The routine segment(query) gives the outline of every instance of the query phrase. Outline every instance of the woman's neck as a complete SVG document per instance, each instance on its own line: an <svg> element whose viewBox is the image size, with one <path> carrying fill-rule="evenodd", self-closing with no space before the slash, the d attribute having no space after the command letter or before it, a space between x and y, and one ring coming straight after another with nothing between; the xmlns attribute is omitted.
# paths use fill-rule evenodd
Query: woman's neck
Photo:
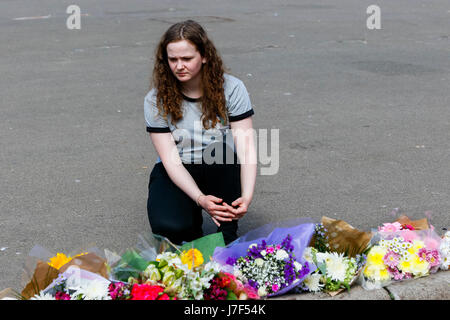
<svg viewBox="0 0 450 320"><path fill-rule="evenodd" d="M182 93L186 96L193 98L198 98L202 96L203 92L202 88L201 77L196 77L185 83L182 83Z"/></svg>

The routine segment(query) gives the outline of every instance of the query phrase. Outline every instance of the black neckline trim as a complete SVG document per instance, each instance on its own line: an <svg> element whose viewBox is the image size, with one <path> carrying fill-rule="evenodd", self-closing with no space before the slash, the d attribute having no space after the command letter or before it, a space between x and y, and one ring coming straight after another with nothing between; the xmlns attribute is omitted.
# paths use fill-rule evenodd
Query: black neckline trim
<svg viewBox="0 0 450 320"><path fill-rule="evenodd" d="M182 95L183 99L184 99L190 102L199 102L203 99L201 97L199 98L192 98L187 96L183 94Z"/></svg>

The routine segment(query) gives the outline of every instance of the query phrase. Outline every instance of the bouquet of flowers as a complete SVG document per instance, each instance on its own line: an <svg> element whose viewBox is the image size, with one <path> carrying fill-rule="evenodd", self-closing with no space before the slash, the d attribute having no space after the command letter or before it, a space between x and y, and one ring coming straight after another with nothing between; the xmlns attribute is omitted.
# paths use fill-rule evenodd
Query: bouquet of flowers
<svg viewBox="0 0 450 320"><path fill-rule="evenodd" d="M293 252L292 237L288 234L281 244L273 245L269 245L263 240L258 244L254 243L249 246L247 255L237 259L234 263L230 260L228 262L236 267L235 274L244 281L256 290L259 296L274 295L293 284L299 283L310 271L307 261L303 265L296 260Z"/></svg>
<svg viewBox="0 0 450 320"><path fill-rule="evenodd" d="M374 245L367 254L367 263L363 272L363 288L368 289L380 288L387 285L393 281L397 281L426 276L437 271L440 265L442 259L439 251L441 240L433 229L416 230L412 225L408 224L403 225L397 221L393 223L385 223L379 228L377 233L372 240Z"/></svg>
<svg viewBox="0 0 450 320"><path fill-rule="evenodd" d="M61 282L64 287L66 281L62 279L70 275L72 280L76 278L85 277L88 281L81 281L84 287L70 288L72 294L77 289L83 290L87 286L86 282L93 280L105 280L108 276L105 264L106 261L100 255L95 248L86 249L77 254L69 255L59 252L54 256L46 249L36 244L32 249L27 258L24 269L26 278L29 279L21 293L16 295L19 299L29 299L33 297L40 297L43 293L47 297L52 294L47 290L53 287L57 281ZM56 292L53 292L53 297L55 297ZM69 282L69 284L73 284L73 281Z"/></svg>
<svg viewBox="0 0 450 320"><path fill-rule="evenodd" d="M256 296L251 290L247 290L238 280L223 272L222 266L209 259L208 255L212 253L217 246L224 246L222 233L216 233L179 246L170 243L167 239L160 237L161 242L157 246L159 250L150 250L142 237L139 249L128 250L115 265L112 269L112 277L119 280L118 284L123 282L126 286L131 284L131 299L138 298L142 299L156 297L160 299L202 300L215 298L220 299L224 297L228 299L252 299ZM159 292L159 296L155 296L155 292ZM120 284L120 289L124 286ZM143 289L145 294L141 293Z"/></svg>
<svg viewBox="0 0 450 320"><path fill-rule="evenodd" d="M65 272L59 274L48 287L31 297L30 300L111 300L108 289L110 281L96 274L74 266L70 266Z"/></svg>
<svg viewBox="0 0 450 320"><path fill-rule="evenodd" d="M342 252L330 251L328 231L322 223L318 223L315 228L314 240L311 244L312 246L306 248L303 255L304 259L317 267L316 271L307 276L299 288L302 291L316 292L325 291L333 296L345 289L350 290L350 286L357 280L366 261L366 257L364 253L357 253L354 257L349 256L348 252ZM347 244L343 239L338 240L342 246L347 248L353 253L361 251L351 244ZM358 240L355 243L366 242L366 237L364 234L362 238L353 237L352 241ZM335 240L340 238L339 231L334 236ZM339 230L345 230L346 234L348 230L341 229ZM360 232L356 230L354 231L359 234ZM340 224L345 223L340 220ZM347 233L346 237L350 237Z"/></svg>
<svg viewBox="0 0 450 320"><path fill-rule="evenodd" d="M212 259L220 264L230 266L235 277L254 289L260 297L280 295L293 289L300 284L307 275L316 269L302 258L303 251L309 242L314 231L314 223L303 223L297 224L292 221L286 221L274 225L266 225L248 233L225 248L216 248Z"/></svg>
<svg viewBox="0 0 450 320"><path fill-rule="evenodd" d="M365 263L365 255L358 255L355 257L350 257L346 256L342 253L332 252L319 252L316 248L309 247L305 249L304 258L311 263L316 265L317 268L315 272L306 277L301 287L304 291L315 292L324 291L328 292L332 295L339 293L341 289L345 288L349 291L351 286L357 278L361 270Z"/></svg>

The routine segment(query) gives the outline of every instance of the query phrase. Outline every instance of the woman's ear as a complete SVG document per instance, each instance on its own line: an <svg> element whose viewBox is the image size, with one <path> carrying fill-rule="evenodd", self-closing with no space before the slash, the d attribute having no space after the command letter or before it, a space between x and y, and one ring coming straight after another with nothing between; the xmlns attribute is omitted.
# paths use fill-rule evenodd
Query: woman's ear
<svg viewBox="0 0 450 320"><path fill-rule="evenodd" d="M203 64L205 64L207 60L205 59L207 58L203 58L202 61Z"/></svg>

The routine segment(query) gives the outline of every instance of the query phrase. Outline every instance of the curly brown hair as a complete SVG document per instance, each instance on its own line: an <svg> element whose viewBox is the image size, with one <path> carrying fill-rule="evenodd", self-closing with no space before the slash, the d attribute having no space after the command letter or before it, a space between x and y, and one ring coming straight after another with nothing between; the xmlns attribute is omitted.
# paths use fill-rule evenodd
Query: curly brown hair
<svg viewBox="0 0 450 320"><path fill-rule="evenodd" d="M200 24L192 20L187 20L173 25L165 32L156 48L155 55L155 62L153 71L151 88L154 87L157 89L157 106L160 114L166 119L169 114L173 123L177 122L184 116L181 107L183 99L181 85L177 78L173 75L168 62L167 47L168 43L184 40L191 42L196 47L202 58L206 58L206 62L201 69L201 79L203 94L201 99L202 113L202 122L205 129L214 128L219 120L218 117L228 122L227 112L224 91L224 77L225 67L219 54L214 45Z"/></svg>

